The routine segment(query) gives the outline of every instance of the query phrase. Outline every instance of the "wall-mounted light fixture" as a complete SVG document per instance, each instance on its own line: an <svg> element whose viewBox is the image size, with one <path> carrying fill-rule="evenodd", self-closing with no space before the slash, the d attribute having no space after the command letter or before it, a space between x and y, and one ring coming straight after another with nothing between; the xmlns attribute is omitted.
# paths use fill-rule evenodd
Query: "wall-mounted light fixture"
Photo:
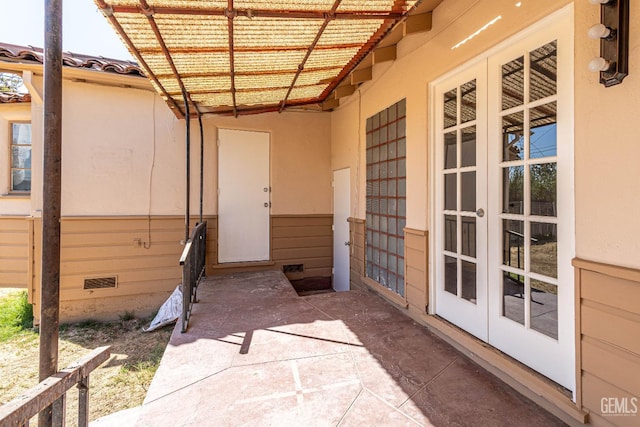
<svg viewBox="0 0 640 427"><path fill-rule="evenodd" d="M591 60L588 66L591 71L600 73L600 81L606 88L620 83L628 74L629 27L629 0L588 0L592 4L601 6L601 22L591 27L587 33L590 38L600 40L600 56Z"/></svg>

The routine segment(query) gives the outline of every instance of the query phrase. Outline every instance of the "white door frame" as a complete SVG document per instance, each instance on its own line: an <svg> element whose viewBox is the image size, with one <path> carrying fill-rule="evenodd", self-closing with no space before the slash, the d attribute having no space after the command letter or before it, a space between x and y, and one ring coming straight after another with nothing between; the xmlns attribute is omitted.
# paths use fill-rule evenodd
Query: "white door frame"
<svg viewBox="0 0 640 427"><path fill-rule="evenodd" d="M332 284L335 291L348 291L350 288L350 264L351 244L348 219L350 215L350 187L351 183L350 172L350 168L341 169L333 171L333 276Z"/></svg>
<svg viewBox="0 0 640 427"><path fill-rule="evenodd" d="M437 197L441 194L437 187L439 167L436 163L435 145L438 131L435 127L434 113L438 107L438 100L435 96L435 87L455 75L464 71L480 61L486 61L500 52L526 40L535 39L538 35L542 35L542 44L549 41L549 35L553 30L559 40L564 39L564 48L569 54L558 56L559 66L559 80L565 80L565 85L558 84L558 98L562 100L566 107L563 111L558 111L558 123L562 122L563 131L558 131L558 140L563 137L560 132L568 139L558 144L558 158L565 159L564 167L558 167L558 210L564 211L563 217L568 218L563 224L564 242L560 244L561 235L558 239L558 268L565 271L559 274L558 280L562 282L563 290L558 292L558 316L559 334L562 338L559 351L563 359L561 367L555 369L554 379L568 389L572 390L575 398L575 284L570 260L575 256L575 236L574 153L573 133L574 117L573 93L574 89L573 77L574 41L573 33L574 9L573 4L569 4L540 21L429 84L430 139L429 150L430 186L433 190L429 196L430 228L434 237L430 239L429 276L430 281L428 314L435 315L438 302L436 291L437 278L436 274L438 230L436 226L437 206ZM496 229L499 220L496 214L498 199L495 195L488 203L489 229L489 240L497 238ZM497 269L495 249L489 256L489 269ZM489 316L489 322L495 321L495 313ZM494 302L490 302L490 307L495 311ZM490 342L496 343L495 338L490 338ZM543 341L549 337L539 336ZM490 116L489 121L496 119Z"/></svg>

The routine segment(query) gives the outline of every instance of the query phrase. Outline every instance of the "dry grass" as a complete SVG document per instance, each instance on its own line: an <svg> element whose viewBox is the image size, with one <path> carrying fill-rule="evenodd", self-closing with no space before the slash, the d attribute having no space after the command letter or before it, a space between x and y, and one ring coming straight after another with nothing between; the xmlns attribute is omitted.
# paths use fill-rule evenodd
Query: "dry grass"
<svg viewBox="0 0 640 427"><path fill-rule="evenodd" d="M169 326L150 333L143 332L141 327L149 325L150 319L138 319L124 313L120 321L106 323L89 321L75 324L62 325L60 329L59 352L59 367L63 368L97 347L107 345L111 346L111 358L90 375L90 419L94 420L102 416L125 409L141 405L171 334L173 326ZM31 329L23 329L8 339L0 343L0 404L10 401L38 383L38 354L39 335ZM73 388L67 394L68 404L67 409L68 425L76 425L77 413L77 390ZM0 300L11 298L16 294L0 295Z"/></svg>

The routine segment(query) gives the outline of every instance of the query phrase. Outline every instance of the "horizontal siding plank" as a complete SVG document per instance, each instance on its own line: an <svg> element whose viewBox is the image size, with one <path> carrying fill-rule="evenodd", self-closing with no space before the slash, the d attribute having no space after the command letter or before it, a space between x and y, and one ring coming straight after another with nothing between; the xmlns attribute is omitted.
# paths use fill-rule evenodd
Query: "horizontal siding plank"
<svg viewBox="0 0 640 427"><path fill-rule="evenodd" d="M636 354L640 357L640 320L640 316L629 313L624 313L618 312L605 306L599 306L593 303L587 303L583 302L582 306L581 321L583 334L620 347Z"/></svg>
<svg viewBox="0 0 640 427"><path fill-rule="evenodd" d="M637 396L632 396L607 382L588 373L584 373L582 377L583 401L583 406L593 413L597 414L613 424L620 427L637 427L639 415L631 416L619 416L603 415L601 411L601 403L603 398L625 398L629 399ZM640 405L640 400L637 404Z"/></svg>
<svg viewBox="0 0 640 427"><path fill-rule="evenodd" d="M30 220L28 219L8 219L0 217L0 235L14 233L28 233Z"/></svg>
<svg viewBox="0 0 640 427"><path fill-rule="evenodd" d="M302 258L290 259L274 260L277 264L286 265L303 264L305 270L308 269L330 267L332 267L332 257L321 257L319 258Z"/></svg>
<svg viewBox="0 0 640 427"><path fill-rule="evenodd" d="M420 289L416 288L412 286L407 286L407 303L417 308L423 313L426 303L426 299L424 291Z"/></svg>
<svg viewBox="0 0 640 427"><path fill-rule="evenodd" d="M76 275L89 274L93 275L105 272L129 271L167 267L179 265L179 257L171 255L148 255L131 258L109 258L93 260L88 260L66 261L61 262L61 274L68 275Z"/></svg>
<svg viewBox="0 0 640 427"><path fill-rule="evenodd" d="M331 247L333 243L331 236L326 236L310 237L307 236L303 237L277 238L273 238L272 247L273 249L302 248L325 247Z"/></svg>
<svg viewBox="0 0 640 427"><path fill-rule="evenodd" d="M149 237L146 231L144 233L126 232L114 232L106 233L100 232L92 233L64 234L61 239L61 246L66 247L89 246L89 247L102 246L110 246L117 245L134 246L134 239L141 239L142 242L149 242ZM184 230L180 231L153 231L151 235L151 244L160 243L171 243L180 242L184 237Z"/></svg>
<svg viewBox="0 0 640 427"><path fill-rule="evenodd" d="M0 287L27 287L28 283L27 271L21 272L10 272L0 271Z"/></svg>
<svg viewBox="0 0 640 427"><path fill-rule="evenodd" d="M89 250L83 247L61 248L61 259L64 261L102 259L108 257L115 257L119 258L130 257L138 257L146 250L149 254L158 255L173 255L179 258L184 247L178 243L173 244L161 244L156 245L152 244L151 248L147 250L139 247L128 246L96 247Z"/></svg>
<svg viewBox="0 0 640 427"><path fill-rule="evenodd" d="M633 313L640 314L640 283L613 277L591 271L581 270L581 294L582 298L593 301Z"/></svg>
<svg viewBox="0 0 640 427"><path fill-rule="evenodd" d="M29 234L26 232L6 232L4 233L0 233L0 242L2 242L2 245L13 246L17 246L28 245L29 241Z"/></svg>
<svg viewBox="0 0 640 427"><path fill-rule="evenodd" d="M319 247L317 248L284 249L274 250L273 253L273 260L286 259L302 259L307 258L332 257L332 247Z"/></svg>
<svg viewBox="0 0 640 427"><path fill-rule="evenodd" d="M332 215L322 216L305 216L291 217L287 216L283 217L273 216L271 217L272 227L274 228L285 227L296 227L302 226L306 227L313 226L331 226L333 223L333 219Z"/></svg>
<svg viewBox="0 0 640 427"><path fill-rule="evenodd" d="M0 258L29 258L29 250L28 245L21 245L17 246L5 245L0 244Z"/></svg>
<svg viewBox="0 0 640 427"><path fill-rule="evenodd" d="M640 356L616 348L589 338L584 338L582 342L582 369L587 372L605 380L609 383L635 396L640 396Z"/></svg>
<svg viewBox="0 0 640 427"><path fill-rule="evenodd" d="M311 237L332 235L331 226L322 225L318 226L298 227L272 227L272 238L300 237Z"/></svg>
<svg viewBox="0 0 640 427"><path fill-rule="evenodd" d="M426 256L424 252L409 248L406 248L405 253L405 257L407 265L411 265L414 268L422 271L426 271L427 265Z"/></svg>
<svg viewBox="0 0 640 427"><path fill-rule="evenodd" d="M407 283L417 287L424 287L426 280L426 275L424 271L415 268L407 265L407 278L406 276Z"/></svg>
<svg viewBox="0 0 640 427"><path fill-rule="evenodd" d="M0 271L5 272L25 272L26 275L29 259L26 257L19 258L18 256L14 258L0 258Z"/></svg>
<svg viewBox="0 0 640 427"><path fill-rule="evenodd" d="M166 293L167 295L175 289L179 282L174 278L168 278L160 280L132 282L126 283L114 289L99 289L91 291L80 289L61 289L61 299L68 301L74 301L90 299L96 299L147 294L158 293Z"/></svg>

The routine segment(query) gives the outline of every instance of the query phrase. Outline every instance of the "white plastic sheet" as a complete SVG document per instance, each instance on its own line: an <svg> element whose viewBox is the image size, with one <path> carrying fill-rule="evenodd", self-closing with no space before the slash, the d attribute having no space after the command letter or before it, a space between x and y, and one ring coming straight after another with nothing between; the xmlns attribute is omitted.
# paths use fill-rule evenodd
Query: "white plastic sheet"
<svg viewBox="0 0 640 427"><path fill-rule="evenodd" d="M182 307L183 303L182 298L181 285L178 285L170 296L163 304L147 329L142 329L146 332L149 332L174 322L179 319L182 313Z"/></svg>

